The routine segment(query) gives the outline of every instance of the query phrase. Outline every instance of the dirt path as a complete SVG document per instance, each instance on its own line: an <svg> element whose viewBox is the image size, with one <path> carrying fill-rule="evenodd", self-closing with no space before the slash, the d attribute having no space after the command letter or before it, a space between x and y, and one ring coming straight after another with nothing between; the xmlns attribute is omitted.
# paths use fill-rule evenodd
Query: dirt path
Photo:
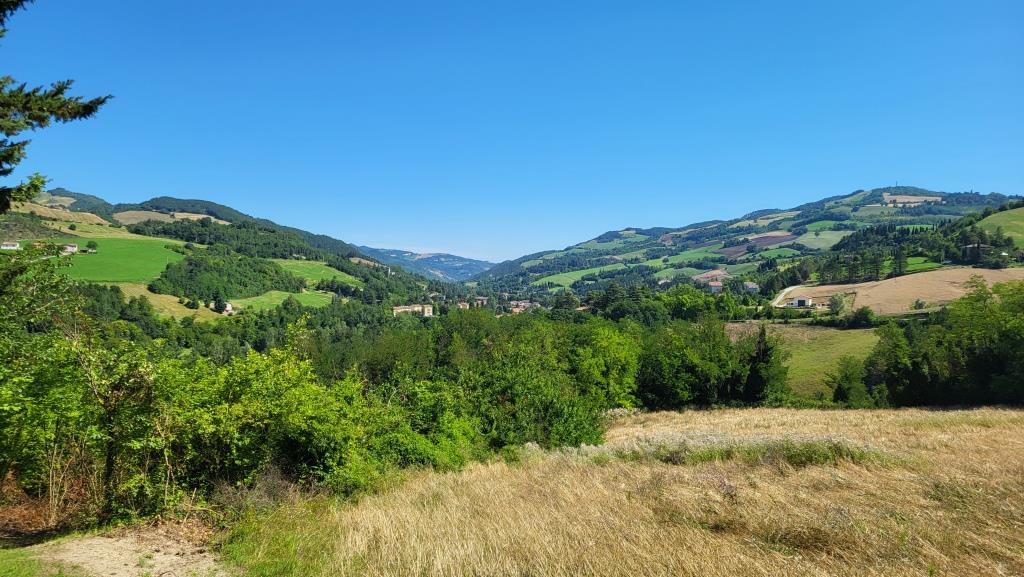
<svg viewBox="0 0 1024 577"><path fill-rule="evenodd" d="M90 577L227 577L236 574L224 567L215 556L202 545L197 545L179 527L165 527L132 528L105 535L70 538L37 545L29 548L35 557L44 562L73 569Z"/></svg>

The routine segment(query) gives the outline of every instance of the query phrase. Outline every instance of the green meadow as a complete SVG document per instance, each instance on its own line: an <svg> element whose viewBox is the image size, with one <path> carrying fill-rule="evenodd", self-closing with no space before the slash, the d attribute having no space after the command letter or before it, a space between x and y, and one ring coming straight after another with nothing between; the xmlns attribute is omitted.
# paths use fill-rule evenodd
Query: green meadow
<svg viewBox="0 0 1024 577"><path fill-rule="evenodd" d="M98 244L97 254L79 254L63 257L70 259L71 265L68 269L68 276L73 279L94 282L148 283L157 277L169 263L177 262L183 259L184 255L168 249L166 245L183 243L166 239L136 238L59 238L46 240L62 244L77 244L80 250L84 250L87 242L94 241Z"/></svg>
<svg viewBox="0 0 1024 577"><path fill-rule="evenodd" d="M1017 247L1024 248L1024 207L996 213L986 218L979 222L979 226L983 229L992 232L999 228L1008 236L1013 238Z"/></svg>
<svg viewBox="0 0 1024 577"><path fill-rule="evenodd" d="M254 297L238 299L231 299L232 305L241 309L251 311L258 311L271 309L276 307L290 297L295 298L302 306L321 307L330 304L333 297L331 293L316 291L309 291L301 293L290 293L282 291L270 291Z"/></svg>
<svg viewBox="0 0 1024 577"><path fill-rule="evenodd" d="M349 274L333 268L322 262L305 260L271 259L293 274L308 281L307 284L314 284L319 281L333 278L355 287L359 287L364 284L361 280Z"/></svg>

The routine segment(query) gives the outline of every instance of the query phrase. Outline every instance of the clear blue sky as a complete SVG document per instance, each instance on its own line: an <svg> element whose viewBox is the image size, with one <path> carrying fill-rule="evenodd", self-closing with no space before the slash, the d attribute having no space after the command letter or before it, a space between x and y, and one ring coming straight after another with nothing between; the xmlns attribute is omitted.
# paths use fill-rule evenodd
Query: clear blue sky
<svg viewBox="0 0 1024 577"><path fill-rule="evenodd" d="M38 133L20 174L39 171L53 178L53 184L119 201L138 201L158 195L211 199L250 213L361 244L460 254L497 260L568 245L625 226L679 226L695 221L736 216L757 208L790 206L829 195L901 182L940 190L1024 193L1024 1L905 1L666 2L539 1L392 2L183 0L173 2L40 0L14 17L0 48L0 72L33 83L74 77L81 95L112 93L116 98L95 119Z"/></svg>

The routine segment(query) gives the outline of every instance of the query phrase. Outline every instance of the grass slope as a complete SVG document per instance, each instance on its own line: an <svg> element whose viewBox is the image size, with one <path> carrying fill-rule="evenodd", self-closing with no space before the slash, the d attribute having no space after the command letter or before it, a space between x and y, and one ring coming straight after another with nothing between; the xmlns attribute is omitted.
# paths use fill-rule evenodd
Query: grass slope
<svg viewBox="0 0 1024 577"><path fill-rule="evenodd" d="M996 213L986 218L979 222L979 227L992 232L1001 227L1004 233L1008 236L1014 239L1016 246L1020 248L1024 248L1024 207Z"/></svg>
<svg viewBox="0 0 1024 577"><path fill-rule="evenodd" d="M813 249L828 249L844 237L852 233L850 231L826 231L808 232L797 238L795 242Z"/></svg>
<svg viewBox="0 0 1024 577"><path fill-rule="evenodd" d="M335 269L322 262L284 259L271 259L293 274L301 278L306 279L308 285L314 285L317 281L333 278L351 286L358 287L363 285L363 281L349 274Z"/></svg>
<svg viewBox="0 0 1024 577"><path fill-rule="evenodd" d="M249 517L237 525L222 549L227 558L257 577L396 576L603 576L664 575L720 577L790 576L1024 575L1024 533L1019 529L1024 502L1024 413L1018 410L927 411L923 410L822 411L761 408L638 414L611 423L604 446L559 451L521 450L515 462L494 461L471 465L459 473L415 471L379 494L344 505L325 497L293 500L268 514Z"/></svg>
<svg viewBox="0 0 1024 577"><path fill-rule="evenodd" d="M68 276L74 279L94 282L121 283L147 283L156 278L168 263L177 262L183 259L182 255L164 247L168 244L180 244L175 240L144 238L93 238L98 245L98 252L94 254L80 254L67 257L71 259L72 264L68 270ZM78 244L83 249L86 243L80 238L52 239L57 242Z"/></svg>
<svg viewBox="0 0 1024 577"><path fill-rule="evenodd" d="M250 311L258 311L271 309L276 307L290 297L294 297L301 305L313 307L321 307L330 304L333 297L332 293L313 291L309 291L301 293L291 293L280 291L270 291L258 296L239 299L229 299L233 306Z"/></svg>
<svg viewBox="0 0 1024 577"><path fill-rule="evenodd" d="M190 309L178 302L178 296L157 294L149 292L145 284L127 283L113 283L121 288L126 297L137 297L142 296L146 297L159 315L171 317L175 319L194 317L198 320L212 320L223 317L209 309L202 307L198 309Z"/></svg>
<svg viewBox="0 0 1024 577"><path fill-rule="evenodd" d="M847 355L860 359L865 359L879 340L873 329L842 330L796 323L789 324L770 324L769 331L783 338L783 348L790 355L787 363L789 384L796 394L807 397L814 397L816 393L824 394L826 398L831 398L831 390L825 383L825 375L835 370L841 357ZM733 338L737 338L741 335L756 332L758 324L750 322L746 323L730 323L726 329Z"/></svg>

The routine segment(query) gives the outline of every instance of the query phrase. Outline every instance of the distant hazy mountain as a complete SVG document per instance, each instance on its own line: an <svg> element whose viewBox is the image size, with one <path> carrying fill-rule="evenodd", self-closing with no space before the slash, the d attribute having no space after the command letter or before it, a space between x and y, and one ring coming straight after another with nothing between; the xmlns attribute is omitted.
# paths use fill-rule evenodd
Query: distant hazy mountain
<svg viewBox="0 0 1024 577"><path fill-rule="evenodd" d="M381 262L395 266L401 267L408 271L417 273L427 277L445 281L458 282L467 280L490 269L494 263L449 254L437 253L430 253L424 254L392 249L381 249L363 246L358 246L359 250L364 254Z"/></svg>

